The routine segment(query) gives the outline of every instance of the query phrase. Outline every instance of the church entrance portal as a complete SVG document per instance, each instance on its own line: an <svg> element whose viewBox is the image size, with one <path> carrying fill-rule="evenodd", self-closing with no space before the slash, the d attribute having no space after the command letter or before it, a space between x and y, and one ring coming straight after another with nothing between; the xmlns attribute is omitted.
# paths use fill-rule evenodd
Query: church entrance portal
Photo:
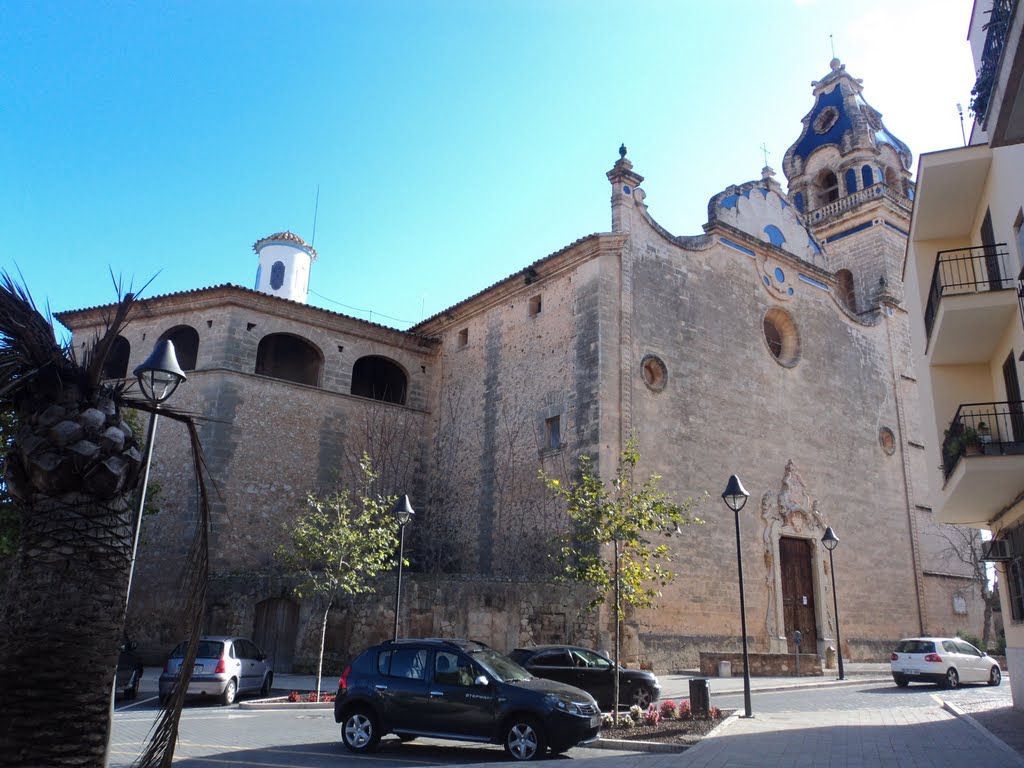
<svg viewBox="0 0 1024 768"><path fill-rule="evenodd" d="M794 630L799 630L802 635L801 652L810 653L817 653L817 625L814 598L812 542L803 538L781 537L779 543L785 638L788 651L795 654Z"/></svg>

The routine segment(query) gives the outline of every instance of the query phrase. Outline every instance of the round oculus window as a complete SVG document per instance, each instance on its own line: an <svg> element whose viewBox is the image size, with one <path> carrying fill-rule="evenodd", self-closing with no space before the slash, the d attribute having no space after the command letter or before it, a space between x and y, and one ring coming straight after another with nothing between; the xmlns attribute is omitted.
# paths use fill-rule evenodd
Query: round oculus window
<svg viewBox="0 0 1024 768"><path fill-rule="evenodd" d="M836 123L839 116L839 112L835 107L829 106L824 109L814 121L813 128L817 134L823 134L829 131Z"/></svg>
<svg viewBox="0 0 1024 768"><path fill-rule="evenodd" d="M642 359L641 366L641 370L643 379L647 387L654 392L662 392L667 384L667 368L662 360L657 355L647 355Z"/></svg>
<svg viewBox="0 0 1024 768"><path fill-rule="evenodd" d="M764 338L769 350L778 363L786 367L794 367L800 359L800 347L798 331L792 318L787 311L777 308L771 308L765 314L762 322Z"/></svg>
<svg viewBox="0 0 1024 768"><path fill-rule="evenodd" d="M884 452L888 455L893 455L896 449L894 432L888 427L883 426L879 430L879 442Z"/></svg>

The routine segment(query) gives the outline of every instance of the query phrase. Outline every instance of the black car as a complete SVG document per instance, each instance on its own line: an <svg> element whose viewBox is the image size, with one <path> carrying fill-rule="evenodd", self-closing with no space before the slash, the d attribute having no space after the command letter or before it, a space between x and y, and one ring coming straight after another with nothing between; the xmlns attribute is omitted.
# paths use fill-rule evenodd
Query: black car
<svg viewBox="0 0 1024 768"><path fill-rule="evenodd" d="M513 759L526 761L541 757L548 748L556 754L599 738L602 716L593 698L584 691L552 681L537 679L505 656L478 642L454 639L391 640L363 651L343 672L334 708L335 720L341 724L342 741L351 752L361 753L373 750L382 736L391 732L404 741L420 736L501 744Z"/></svg>
<svg viewBox="0 0 1024 768"><path fill-rule="evenodd" d="M508 656L535 676L559 681L587 691L596 699L603 710L611 710L614 697L614 663L603 654L583 647L560 645L545 645L514 649ZM638 705L645 710L660 697L661 687L656 676L651 671L619 668L619 704L626 706Z"/></svg>

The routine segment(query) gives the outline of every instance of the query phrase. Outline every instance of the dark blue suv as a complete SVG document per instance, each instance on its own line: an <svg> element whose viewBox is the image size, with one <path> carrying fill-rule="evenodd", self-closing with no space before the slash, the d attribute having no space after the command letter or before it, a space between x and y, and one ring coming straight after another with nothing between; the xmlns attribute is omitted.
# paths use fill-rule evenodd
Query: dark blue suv
<svg viewBox="0 0 1024 768"><path fill-rule="evenodd" d="M358 753L374 750L382 736L391 732L404 741L420 736L501 744L514 760L530 760L543 756L548 748L556 754L599 738L602 716L594 699L586 692L562 683L536 678L508 658L479 642L453 639L392 640L365 650L346 668L340 680L334 711L346 748Z"/></svg>

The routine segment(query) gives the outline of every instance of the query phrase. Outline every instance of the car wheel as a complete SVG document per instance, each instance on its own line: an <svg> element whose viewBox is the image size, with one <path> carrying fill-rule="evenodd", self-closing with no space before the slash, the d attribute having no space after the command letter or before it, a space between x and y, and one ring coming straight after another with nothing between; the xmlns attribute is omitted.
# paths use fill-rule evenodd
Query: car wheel
<svg viewBox="0 0 1024 768"><path fill-rule="evenodd" d="M369 711L362 709L357 709L347 712L342 722L342 739L345 746L349 751L359 753L372 751L376 746L380 737L375 719Z"/></svg>
<svg viewBox="0 0 1024 768"><path fill-rule="evenodd" d="M261 687L260 692L261 697L265 698L269 696L271 692L272 688L273 674L268 672L264 679L263 683Z"/></svg>
<svg viewBox="0 0 1024 768"><path fill-rule="evenodd" d="M653 701L653 697L651 691L645 686L640 685L634 690L631 699L631 703L646 711Z"/></svg>
<svg viewBox="0 0 1024 768"><path fill-rule="evenodd" d="M902 688L907 688L909 685L909 679L902 675L893 675L894 681L897 687Z"/></svg>
<svg viewBox="0 0 1024 768"><path fill-rule="evenodd" d="M527 717L513 718L507 725L503 742L505 750L516 761L529 761L542 757L546 749L546 739L540 726L534 719Z"/></svg>
<svg viewBox="0 0 1024 768"><path fill-rule="evenodd" d="M991 669L990 674L988 681L988 685L993 686L998 686L1001 681L1001 670L998 665L994 665Z"/></svg>
<svg viewBox="0 0 1024 768"><path fill-rule="evenodd" d="M237 684L233 677L227 683L220 697L220 703L224 706L231 705L235 700L237 689Z"/></svg>
<svg viewBox="0 0 1024 768"><path fill-rule="evenodd" d="M958 673L955 668L950 668L946 674L944 682L944 687L950 689L956 689L959 685L960 680Z"/></svg>

